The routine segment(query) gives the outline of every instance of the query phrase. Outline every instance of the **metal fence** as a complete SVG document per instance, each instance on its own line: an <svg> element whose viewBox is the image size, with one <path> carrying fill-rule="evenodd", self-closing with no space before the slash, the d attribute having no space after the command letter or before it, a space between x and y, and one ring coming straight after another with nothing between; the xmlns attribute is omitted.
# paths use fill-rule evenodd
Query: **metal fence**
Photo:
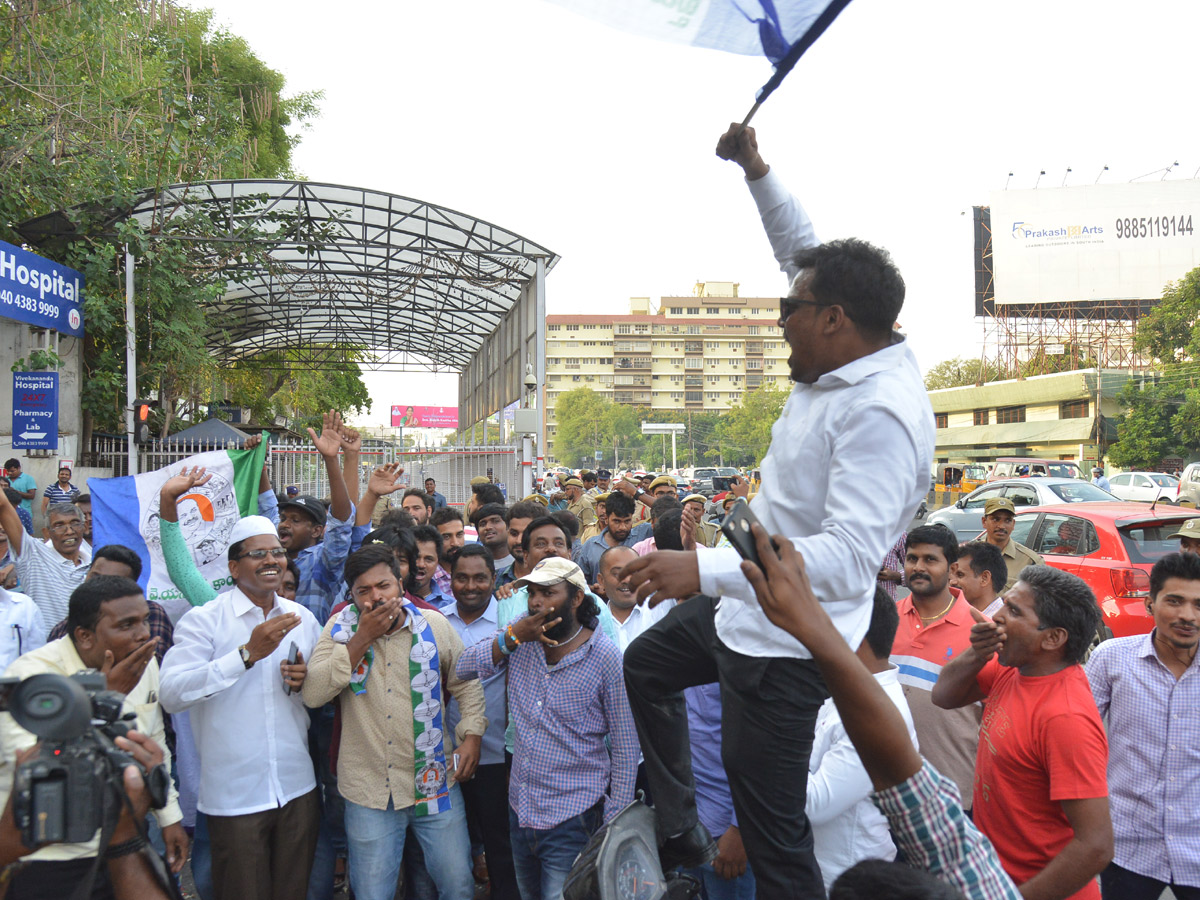
<svg viewBox="0 0 1200 900"><path fill-rule="evenodd" d="M439 492L453 505L463 505L470 496L470 478L481 475L490 476L511 501L520 491L520 450L514 446L483 446L444 450L420 449L400 452L393 448L364 447L361 457L359 479L361 496L373 468L398 459L404 466L403 485L423 488L425 478L434 477ZM289 485L297 485L300 493L321 497L328 496L328 484L321 456L309 442L271 442L266 456L271 486L281 492ZM226 444L202 441L171 445L155 444L138 447L138 472L148 472L181 462L189 456L214 450L239 449L236 441ZM125 439L111 436L93 436L90 452L84 454L79 464L111 469L116 477L129 474Z"/></svg>

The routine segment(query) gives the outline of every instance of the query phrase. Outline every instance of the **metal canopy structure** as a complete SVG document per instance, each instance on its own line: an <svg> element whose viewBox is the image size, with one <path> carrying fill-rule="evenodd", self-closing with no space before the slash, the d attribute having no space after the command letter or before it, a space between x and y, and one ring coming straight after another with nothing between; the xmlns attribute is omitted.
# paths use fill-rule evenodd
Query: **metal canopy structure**
<svg viewBox="0 0 1200 900"><path fill-rule="evenodd" d="M339 359L333 348L358 348L370 357L360 365L373 370L462 372L528 292L530 285L559 261L555 253L506 229L463 213L423 201L384 192L325 183L273 180L227 180L177 185L144 193L130 209L108 212L99 230L109 236L118 222L131 218L162 239L259 244L267 251L262 262L234 264L224 294L206 309L210 350L225 363L286 349L316 368ZM32 243L77 235L69 217L60 212L24 223L18 230ZM200 213L218 230L194 237L171 221Z"/></svg>

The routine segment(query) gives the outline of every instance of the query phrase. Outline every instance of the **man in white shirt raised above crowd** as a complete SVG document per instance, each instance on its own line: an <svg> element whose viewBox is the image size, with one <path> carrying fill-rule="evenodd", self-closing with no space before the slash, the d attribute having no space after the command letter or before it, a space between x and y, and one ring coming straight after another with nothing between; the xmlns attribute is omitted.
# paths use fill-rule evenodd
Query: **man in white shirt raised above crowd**
<svg viewBox="0 0 1200 900"><path fill-rule="evenodd" d="M181 617L162 667L161 703L169 713L191 710L190 721L201 763L198 809L206 814L212 850L214 900L240 900L251 897L278 900L305 900L315 848L320 808L307 736L310 721L300 696L309 657L322 629L308 609L277 594L288 559L273 523L262 515L240 519L230 535L229 568L235 587ZM293 643L298 650L295 663L287 662Z"/></svg>
<svg viewBox="0 0 1200 900"><path fill-rule="evenodd" d="M763 482L750 507L770 533L787 534L804 559L815 593L851 646L858 646L867 632L880 560L910 520L927 490L935 433L933 417L915 358L893 327L904 300L903 279L885 252L855 239L818 245L809 218L759 156L753 130L734 125L721 139L717 153L742 165L776 256L792 281L778 321L791 348L789 364L794 386L772 434L772 441L761 468ZM627 684L658 817L663 867L703 864L718 850L696 815L683 692L689 686L719 681L722 690L724 758L739 761L728 772L735 809L761 899L823 897L824 886L813 851L812 831L803 809L815 718L828 692L806 646L766 619L731 547L693 551L657 552L630 563L624 572L642 599L680 598L680 606L631 645L624 657ZM886 469L891 475L881 483L865 481L861 473Z"/></svg>

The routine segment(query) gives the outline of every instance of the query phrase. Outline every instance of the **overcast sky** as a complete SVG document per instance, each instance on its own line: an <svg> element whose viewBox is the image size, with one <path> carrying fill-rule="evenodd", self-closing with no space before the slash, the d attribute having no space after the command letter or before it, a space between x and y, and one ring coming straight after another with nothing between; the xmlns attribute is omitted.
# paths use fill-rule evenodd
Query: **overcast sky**
<svg viewBox="0 0 1200 900"><path fill-rule="evenodd" d="M777 296L787 286L774 261L739 170L713 156L716 139L732 120L741 120L771 69L766 60L662 43L612 30L542 0L455 0L322 3L220 0L201 4L287 78L287 91L325 90L322 111L294 154L296 169L310 179L378 189L448 206L508 228L562 255L547 281L548 311L628 312L628 297L689 294L697 281L740 281L742 296ZM985 328L973 318L971 210L1010 180L1012 188L1052 187L1090 184L1107 164L1104 181L1195 177L1200 165L1200 117L1195 116L1194 36L1200 32L1200 3L995 0L854 0L759 112L754 122L764 156L804 202L822 239L856 235L890 249L907 281L907 301L900 320L924 369L955 355L979 355ZM365 423L385 423L391 403L456 404L454 376L368 375L374 406Z"/></svg>

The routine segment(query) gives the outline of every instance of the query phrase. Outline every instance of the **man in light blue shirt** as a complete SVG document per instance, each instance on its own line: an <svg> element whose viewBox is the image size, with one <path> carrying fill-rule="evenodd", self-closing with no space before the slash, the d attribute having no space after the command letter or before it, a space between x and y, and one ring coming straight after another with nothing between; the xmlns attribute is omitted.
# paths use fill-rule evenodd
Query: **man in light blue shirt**
<svg viewBox="0 0 1200 900"><path fill-rule="evenodd" d="M488 726L483 736L479 761L474 776L461 784L468 820L483 838L492 897L496 900L519 900L509 832L508 797L508 770L504 742L507 714L505 672L501 669L482 681ZM499 628L497 602L492 594L495 575L494 559L483 544L467 544L454 560L451 570L453 600L441 610L466 647L485 641L494 642ZM452 698L448 706L447 723L451 730L455 729L460 718L457 700Z"/></svg>
<svg viewBox="0 0 1200 900"><path fill-rule="evenodd" d="M1108 479L1104 476L1103 469L1098 466L1092 469L1093 478L1091 483L1104 490L1111 492L1111 485Z"/></svg>
<svg viewBox="0 0 1200 900"><path fill-rule="evenodd" d="M32 499L36 496L37 484L33 477L27 473L23 473L20 461L16 458L11 458L5 462L5 468L11 487L21 496L20 507L32 517Z"/></svg>

